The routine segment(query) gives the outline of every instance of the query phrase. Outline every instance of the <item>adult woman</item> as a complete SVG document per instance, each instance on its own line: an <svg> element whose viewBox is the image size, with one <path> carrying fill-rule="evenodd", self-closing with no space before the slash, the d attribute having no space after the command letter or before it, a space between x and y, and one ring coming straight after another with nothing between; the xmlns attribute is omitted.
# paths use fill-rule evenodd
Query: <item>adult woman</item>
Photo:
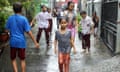
<svg viewBox="0 0 120 72"><path fill-rule="evenodd" d="M73 39L75 39L75 34L78 23L77 25L77 19L76 14L74 10L74 4L71 0L70 2L68 2L67 10L64 11L64 15L67 17L68 21L67 30L68 28L71 32Z"/></svg>
<svg viewBox="0 0 120 72"><path fill-rule="evenodd" d="M94 37L97 38L98 37L97 34L99 21L99 17L97 15L95 11L93 14L93 19L92 17L94 24Z"/></svg>

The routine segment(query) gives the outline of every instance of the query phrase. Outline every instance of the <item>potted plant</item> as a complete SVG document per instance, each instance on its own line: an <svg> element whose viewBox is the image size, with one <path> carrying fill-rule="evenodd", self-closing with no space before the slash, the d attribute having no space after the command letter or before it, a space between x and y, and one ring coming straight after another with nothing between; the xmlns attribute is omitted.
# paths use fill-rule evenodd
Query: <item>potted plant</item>
<svg viewBox="0 0 120 72"><path fill-rule="evenodd" d="M8 33L5 32L5 28L6 16L4 12L5 11L1 11L0 16L0 42L6 42L8 39Z"/></svg>
<svg viewBox="0 0 120 72"><path fill-rule="evenodd" d="M12 7L10 6L6 6L8 7L2 7L0 10L0 42L4 42L8 41L9 37L8 33L6 32L5 31L5 27L6 21L8 18L13 12L12 11Z"/></svg>

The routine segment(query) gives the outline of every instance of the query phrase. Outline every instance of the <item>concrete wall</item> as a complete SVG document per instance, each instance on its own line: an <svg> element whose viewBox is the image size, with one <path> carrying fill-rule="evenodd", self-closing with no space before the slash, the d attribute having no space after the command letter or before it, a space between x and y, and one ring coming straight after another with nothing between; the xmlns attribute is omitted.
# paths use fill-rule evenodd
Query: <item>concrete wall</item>
<svg viewBox="0 0 120 72"><path fill-rule="evenodd" d="M87 11L86 10L87 8L86 3L87 5L87 0L81 0L81 10Z"/></svg>
<svg viewBox="0 0 120 72"><path fill-rule="evenodd" d="M101 34L100 28L101 30L100 26L101 28L101 0L94 0L94 12L95 10L99 18L99 22L98 35L100 38L100 32ZM86 10L88 15L92 17L92 1L87 1L87 6Z"/></svg>
<svg viewBox="0 0 120 72"><path fill-rule="evenodd" d="M120 53L120 23L118 23L117 26L117 35L116 48L116 53ZM116 21L120 21L120 0L118 0L118 20Z"/></svg>
<svg viewBox="0 0 120 72"><path fill-rule="evenodd" d="M101 0L97 1L99 0L95 0L94 3L94 9L96 12L99 18L99 24L98 31L98 35L100 38L101 29L100 31L101 27Z"/></svg>

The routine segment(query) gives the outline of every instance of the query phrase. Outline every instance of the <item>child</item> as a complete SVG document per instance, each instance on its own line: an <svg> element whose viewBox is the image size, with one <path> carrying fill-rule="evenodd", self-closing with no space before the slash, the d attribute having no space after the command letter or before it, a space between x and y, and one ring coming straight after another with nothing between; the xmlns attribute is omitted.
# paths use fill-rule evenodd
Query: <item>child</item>
<svg viewBox="0 0 120 72"><path fill-rule="evenodd" d="M35 21L37 22L38 26L38 32L36 38L36 40L39 44L40 38L41 40L41 36L43 29L45 32L46 41L47 47L47 51L49 47L49 27L50 27L49 23L48 19L49 21L49 13L47 11L47 7L44 5L41 6L42 10L42 11L37 14L33 19L31 23L31 27L33 25Z"/></svg>
<svg viewBox="0 0 120 72"><path fill-rule="evenodd" d="M72 36L71 35L71 31L68 31L67 28L67 22L66 18L61 18L59 24L60 22L60 27L61 27L57 32L56 30L55 41L55 54L57 51L56 47L57 49L57 42L58 44L58 59L59 63L58 61L59 65L59 68L60 72L69 72L70 55L71 50L72 46L75 54L76 53L76 49L74 45Z"/></svg>
<svg viewBox="0 0 120 72"><path fill-rule="evenodd" d="M82 17L80 24L81 24L82 30L82 44L83 52L85 52L87 54L91 53L90 52L90 36L93 32L94 30L93 25L94 27L94 24L92 20L92 18L87 15L86 11L82 11L80 14Z"/></svg>
<svg viewBox="0 0 120 72"><path fill-rule="evenodd" d="M81 33L82 29L81 26L82 25L78 24L78 38L81 40L82 38ZM79 23L80 23L81 19L80 13L78 9L77 11L77 19L78 23Z"/></svg>
<svg viewBox="0 0 120 72"><path fill-rule="evenodd" d="M30 29L30 26L27 19L23 16L21 14L22 10L22 6L21 3L17 2L13 4L13 9L15 13L15 14L9 17L8 20L6 24L6 30L7 28L6 32L8 32L9 30L10 34L10 56L11 58L14 71L12 72L18 72L17 64L16 60L16 56L17 54L19 58L21 63L21 70L22 68L21 72L27 72L25 71L26 67L25 56L26 42L24 32L26 32L31 38L35 44L38 49L39 45L34 38L32 33Z"/></svg>

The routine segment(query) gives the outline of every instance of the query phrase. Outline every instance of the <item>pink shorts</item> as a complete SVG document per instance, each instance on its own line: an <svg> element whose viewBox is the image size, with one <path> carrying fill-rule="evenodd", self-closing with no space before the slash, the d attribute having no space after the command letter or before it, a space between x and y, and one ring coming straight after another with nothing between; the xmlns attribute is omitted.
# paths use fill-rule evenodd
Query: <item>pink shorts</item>
<svg viewBox="0 0 120 72"><path fill-rule="evenodd" d="M71 31L71 35L74 39L75 37L76 32L74 26L73 28L69 28L67 29Z"/></svg>
<svg viewBox="0 0 120 72"><path fill-rule="evenodd" d="M76 31L74 26L72 24L68 24L67 28L69 28L67 29L71 31L71 34L72 38L75 38Z"/></svg>

